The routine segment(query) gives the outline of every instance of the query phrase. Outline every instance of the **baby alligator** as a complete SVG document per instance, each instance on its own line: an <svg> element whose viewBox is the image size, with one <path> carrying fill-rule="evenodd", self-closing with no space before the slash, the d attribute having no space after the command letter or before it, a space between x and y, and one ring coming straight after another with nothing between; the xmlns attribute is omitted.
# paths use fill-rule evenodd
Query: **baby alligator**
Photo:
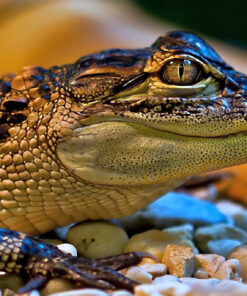
<svg viewBox="0 0 247 296"><path fill-rule="evenodd" d="M23 68L19 75L9 74L2 76L0 83L0 228L0 269L21 274L28 281L22 292L43 286L48 279L59 276L72 280L79 286L93 286L103 288L124 287L131 290L136 283L126 278L115 270L139 262L144 254L133 253L97 261L65 255L55 247L30 236L16 231L32 234L39 234L70 223L90 219L107 219L127 216L141 209L191 176L211 170L247 162L247 123L246 118L247 76L236 71L222 60L208 44L196 35L186 32L171 32L158 38L152 46L141 49L113 49L82 57L74 63L48 69L35 66Z"/></svg>

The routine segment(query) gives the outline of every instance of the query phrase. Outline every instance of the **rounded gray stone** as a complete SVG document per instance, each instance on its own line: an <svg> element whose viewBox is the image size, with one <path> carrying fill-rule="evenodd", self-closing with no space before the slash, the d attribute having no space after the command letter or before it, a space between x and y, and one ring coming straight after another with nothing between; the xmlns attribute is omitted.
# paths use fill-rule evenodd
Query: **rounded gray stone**
<svg viewBox="0 0 247 296"><path fill-rule="evenodd" d="M227 257L231 250L238 246L247 242L247 232L242 229L226 224L216 224L216 225L200 227L195 232L194 237L196 245L205 253L215 253Z"/></svg>
<svg viewBox="0 0 247 296"><path fill-rule="evenodd" d="M208 242L207 245L207 249L209 253L214 253L225 257L226 258L227 258L232 250L236 247L242 245L242 244L240 241L231 239L222 239L218 240L213 240Z"/></svg>

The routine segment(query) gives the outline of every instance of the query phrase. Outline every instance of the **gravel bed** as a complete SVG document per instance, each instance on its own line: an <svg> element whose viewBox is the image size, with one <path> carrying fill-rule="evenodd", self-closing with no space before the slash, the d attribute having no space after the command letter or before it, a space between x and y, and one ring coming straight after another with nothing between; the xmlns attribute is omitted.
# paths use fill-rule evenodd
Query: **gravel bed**
<svg viewBox="0 0 247 296"><path fill-rule="evenodd" d="M58 247L65 252L90 258L99 258L131 251L142 251L149 252L158 258L158 262L145 257L138 266L133 266L120 271L125 275L139 282L133 293L124 290L110 291L104 291L90 288L76 289L68 280L58 279L50 280L41 291L33 291L28 294L33 296L44 295L69 295L128 296L133 295L140 296L149 295L158 296L165 295L174 296L233 295L238 296L247 294L247 209L231 202L219 202L215 204L193 198L185 194L173 193L162 198L143 210L130 217L114 221L108 221L84 222L56 232ZM3 295L17 295L12 291L16 291L23 283L21 279L14 275L0 274L0 287ZM134 231L131 225L135 225Z"/></svg>

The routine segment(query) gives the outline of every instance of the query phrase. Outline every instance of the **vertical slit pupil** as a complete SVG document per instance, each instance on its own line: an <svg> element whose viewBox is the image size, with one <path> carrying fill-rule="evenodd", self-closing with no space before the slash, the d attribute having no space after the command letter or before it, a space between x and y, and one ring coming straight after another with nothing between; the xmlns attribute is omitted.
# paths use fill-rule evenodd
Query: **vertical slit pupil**
<svg viewBox="0 0 247 296"><path fill-rule="evenodd" d="M179 67L179 73L180 79L182 79L184 72L184 66L182 61L181 60Z"/></svg>

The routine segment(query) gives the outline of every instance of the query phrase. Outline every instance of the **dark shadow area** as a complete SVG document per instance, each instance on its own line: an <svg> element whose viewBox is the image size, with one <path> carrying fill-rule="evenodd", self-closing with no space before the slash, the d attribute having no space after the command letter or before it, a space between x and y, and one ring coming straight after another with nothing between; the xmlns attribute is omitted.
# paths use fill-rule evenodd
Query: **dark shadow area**
<svg viewBox="0 0 247 296"><path fill-rule="evenodd" d="M188 0L184 1L180 0L135 0L141 7L151 14L162 19L178 24L189 30L193 30L203 34L207 34L243 48L247 48L247 0L212 0L202 1Z"/></svg>

